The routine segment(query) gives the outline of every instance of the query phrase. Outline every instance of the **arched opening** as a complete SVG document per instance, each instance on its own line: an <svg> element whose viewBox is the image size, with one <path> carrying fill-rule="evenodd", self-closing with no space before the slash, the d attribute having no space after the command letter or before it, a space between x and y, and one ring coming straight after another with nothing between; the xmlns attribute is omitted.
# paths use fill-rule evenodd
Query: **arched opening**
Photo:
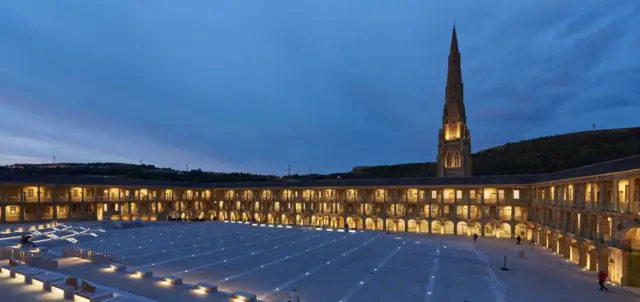
<svg viewBox="0 0 640 302"><path fill-rule="evenodd" d="M547 231L545 237L545 242L544 244L546 248L551 249L552 249L553 236L551 232Z"/></svg>
<svg viewBox="0 0 640 302"><path fill-rule="evenodd" d="M433 220L431 224L431 233L436 234L443 234L443 230L441 222L438 220Z"/></svg>
<svg viewBox="0 0 640 302"><path fill-rule="evenodd" d="M469 231L468 224L464 221L460 221L457 223L457 227L456 234L459 235L467 235L467 236L471 235Z"/></svg>
<svg viewBox="0 0 640 302"><path fill-rule="evenodd" d="M254 218L256 222L262 222L262 214L258 213L254 213Z"/></svg>
<svg viewBox="0 0 640 302"><path fill-rule="evenodd" d="M515 227L515 235L517 236L519 235L523 239L531 240L532 236L531 231L527 226L525 223L517 223Z"/></svg>
<svg viewBox="0 0 640 302"><path fill-rule="evenodd" d="M272 213L268 213L267 218L267 223L272 224L273 224L275 219L274 220L274 215Z"/></svg>
<svg viewBox="0 0 640 302"><path fill-rule="evenodd" d="M614 261L622 263L624 261L626 261L627 268L628 273L627 280L627 285L635 287L640 287L640 228L632 227L623 233L623 237L622 244L625 249L629 251L628 255L623 260L621 255L614 255Z"/></svg>
<svg viewBox="0 0 640 302"><path fill-rule="evenodd" d="M428 220L424 219L421 219L420 221L419 232L422 233L428 233L429 231L429 224Z"/></svg>
<svg viewBox="0 0 640 302"><path fill-rule="evenodd" d="M476 233L479 237L482 233L482 224L479 222L469 222L467 226L468 233L471 237L472 236Z"/></svg>
<svg viewBox="0 0 640 302"><path fill-rule="evenodd" d="M375 230L376 228L375 222L373 218L369 217L368 216L365 220L365 229L368 230Z"/></svg>
<svg viewBox="0 0 640 302"><path fill-rule="evenodd" d="M295 220L295 224L300 226L304 226L304 219L302 215L300 214L296 214Z"/></svg>
<svg viewBox="0 0 640 302"><path fill-rule="evenodd" d="M354 229L356 228L356 224L353 217L347 217L346 222L346 227L348 227L350 229Z"/></svg>
<svg viewBox="0 0 640 302"><path fill-rule="evenodd" d="M588 247L587 260L587 269L591 271L598 271L598 254L597 249L595 245L591 245Z"/></svg>
<svg viewBox="0 0 640 302"><path fill-rule="evenodd" d="M396 232L397 230L396 223L392 220L394 219L389 218L386 220L387 230L387 231L392 232Z"/></svg>
<svg viewBox="0 0 640 302"><path fill-rule="evenodd" d="M485 236L489 237L496 236L496 225L494 222L490 222L486 224L484 228L485 228Z"/></svg>
<svg viewBox="0 0 640 302"><path fill-rule="evenodd" d="M509 223L502 223L497 231L497 237L502 238L511 238L512 233L511 226Z"/></svg>
<svg viewBox="0 0 640 302"><path fill-rule="evenodd" d="M407 231L410 232L419 232L419 226L416 221L417 220L411 219L407 221Z"/></svg>
<svg viewBox="0 0 640 302"><path fill-rule="evenodd" d="M234 211L230 213L230 220L232 221L236 221L237 219L237 215L235 211Z"/></svg>
<svg viewBox="0 0 640 302"><path fill-rule="evenodd" d="M200 220L204 220L205 218L205 214L202 210L200 213L199 211L198 218Z"/></svg>
<svg viewBox="0 0 640 302"><path fill-rule="evenodd" d="M443 223L442 228L443 229L442 233L446 235L450 235L454 234L454 225L453 221L448 220Z"/></svg>
<svg viewBox="0 0 640 302"><path fill-rule="evenodd" d="M459 152L455 152L454 155L454 161L453 163L454 167L460 167L461 165L460 155Z"/></svg>
<svg viewBox="0 0 640 302"><path fill-rule="evenodd" d="M560 255L563 255L564 251L563 245L564 239L564 238L562 235L558 234L557 236L555 252Z"/></svg>
<svg viewBox="0 0 640 302"><path fill-rule="evenodd" d="M385 230L384 229L384 222L382 218L377 218L376 223L376 230L381 231Z"/></svg>
<svg viewBox="0 0 640 302"><path fill-rule="evenodd" d="M405 221L402 219L398 219L396 227L396 231L399 232L405 232Z"/></svg>
<svg viewBox="0 0 640 302"><path fill-rule="evenodd" d="M570 261L571 261L576 264L579 264L580 250L578 242L574 239L572 239L570 245L570 258L569 256Z"/></svg>

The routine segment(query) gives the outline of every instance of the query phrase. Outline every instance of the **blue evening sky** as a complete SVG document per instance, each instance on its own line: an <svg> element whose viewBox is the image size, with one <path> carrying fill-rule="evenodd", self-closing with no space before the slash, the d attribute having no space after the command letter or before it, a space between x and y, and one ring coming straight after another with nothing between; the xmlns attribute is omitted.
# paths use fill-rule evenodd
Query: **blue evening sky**
<svg viewBox="0 0 640 302"><path fill-rule="evenodd" d="M349 171L353 166L434 161L436 155L437 133L441 119L451 28L455 19L462 57L465 98L474 152L504 143L541 136L591 129L639 126L640 98L640 0L401 0L199 0L122 0L100 1L66 0L50 1L0 0L0 164L50 162L55 153L58 162L112 161L140 162L181 169L186 166L208 170L284 174L289 163L295 173Z"/></svg>

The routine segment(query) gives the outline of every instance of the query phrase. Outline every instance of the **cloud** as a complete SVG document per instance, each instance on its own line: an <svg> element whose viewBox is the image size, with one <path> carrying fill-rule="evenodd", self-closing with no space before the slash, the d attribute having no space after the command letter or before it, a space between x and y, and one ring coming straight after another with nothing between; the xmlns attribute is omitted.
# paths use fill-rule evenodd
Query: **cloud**
<svg viewBox="0 0 640 302"><path fill-rule="evenodd" d="M638 90L640 37L630 29L639 27L640 3L632 0L554 1L550 0L434 1L310 1L180 2L159 0L143 4L129 1L91 2L70 0L64 7L46 2L35 5L19 2L0 2L0 106L2 149L0 161L50 159L53 154L64 161L139 161L177 168L190 167L224 171L235 170L284 174L289 163L296 172L329 172L349 170L353 166L434 160L443 102L451 23L456 20L462 53L466 103L475 150L537 136L588 129L593 122L603 127L635 126Z"/></svg>

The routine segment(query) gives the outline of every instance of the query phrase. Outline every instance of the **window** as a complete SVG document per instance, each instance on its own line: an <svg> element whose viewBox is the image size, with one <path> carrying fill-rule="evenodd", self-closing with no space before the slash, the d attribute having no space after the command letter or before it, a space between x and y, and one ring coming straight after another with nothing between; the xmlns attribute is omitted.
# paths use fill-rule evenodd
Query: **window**
<svg viewBox="0 0 640 302"><path fill-rule="evenodd" d="M455 152L454 155L454 167L460 167L461 165L460 160L460 156L459 152Z"/></svg>
<svg viewBox="0 0 640 302"><path fill-rule="evenodd" d="M447 152L445 155L445 167L449 168L453 167L453 158L452 154Z"/></svg>
<svg viewBox="0 0 640 302"><path fill-rule="evenodd" d="M457 190L456 193L456 199L461 200L463 198L462 195L462 190Z"/></svg>
<svg viewBox="0 0 640 302"><path fill-rule="evenodd" d="M436 199L437 197L437 192L436 190L432 190L431 193L431 195L432 199Z"/></svg>
<svg viewBox="0 0 640 302"><path fill-rule="evenodd" d="M513 192L513 199L517 200L520 199L520 193L518 189L515 189Z"/></svg>
<svg viewBox="0 0 640 302"><path fill-rule="evenodd" d="M72 192L72 197L77 198L78 196L78 191L77 189L73 189Z"/></svg>
<svg viewBox="0 0 640 302"><path fill-rule="evenodd" d="M476 191L474 190L470 190L470 198L471 200L475 200L476 198Z"/></svg>
<svg viewBox="0 0 640 302"><path fill-rule="evenodd" d="M376 198L380 198L380 194L381 196L380 192L381 191L376 191Z"/></svg>
<svg viewBox="0 0 640 302"><path fill-rule="evenodd" d="M27 197L31 198L35 197L35 193L34 189L31 188L27 190Z"/></svg>
<svg viewBox="0 0 640 302"><path fill-rule="evenodd" d="M11 206L10 205L9 210L10 215L15 215L16 213L16 206Z"/></svg>
<svg viewBox="0 0 640 302"><path fill-rule="evenodd" d="M52 209L48 206L45 206L43 209L43 213L46 214L50 214L50 209Z"/></svg>

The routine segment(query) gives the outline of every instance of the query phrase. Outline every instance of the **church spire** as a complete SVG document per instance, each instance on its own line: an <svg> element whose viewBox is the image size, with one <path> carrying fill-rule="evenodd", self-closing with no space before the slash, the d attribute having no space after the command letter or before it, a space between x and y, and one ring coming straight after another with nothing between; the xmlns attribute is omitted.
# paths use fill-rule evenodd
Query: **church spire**
<svg viewBox="0 0 640 302"><path fill-rule="evenodd" d="M454 23L451 40L450 53L449 55L447 81L445 97L444 119L460 121L466 124L466 112L464 104L464 99L461 66L461 56L459 50L456 28Z"/></svg>
<svg viewBox="0 0 640 302"><path fill-rule="evenodd" d="M464 102L464 93L461 68L461 56L459 50L458 39L455 24L454 22L451 39L450 50L448 61L447 81L445 91L445 101L442 119L442 127L439 132L438 161L438 177L464 177L472 175L471 139L469 130L467 126L466 114Z"/></svg>

